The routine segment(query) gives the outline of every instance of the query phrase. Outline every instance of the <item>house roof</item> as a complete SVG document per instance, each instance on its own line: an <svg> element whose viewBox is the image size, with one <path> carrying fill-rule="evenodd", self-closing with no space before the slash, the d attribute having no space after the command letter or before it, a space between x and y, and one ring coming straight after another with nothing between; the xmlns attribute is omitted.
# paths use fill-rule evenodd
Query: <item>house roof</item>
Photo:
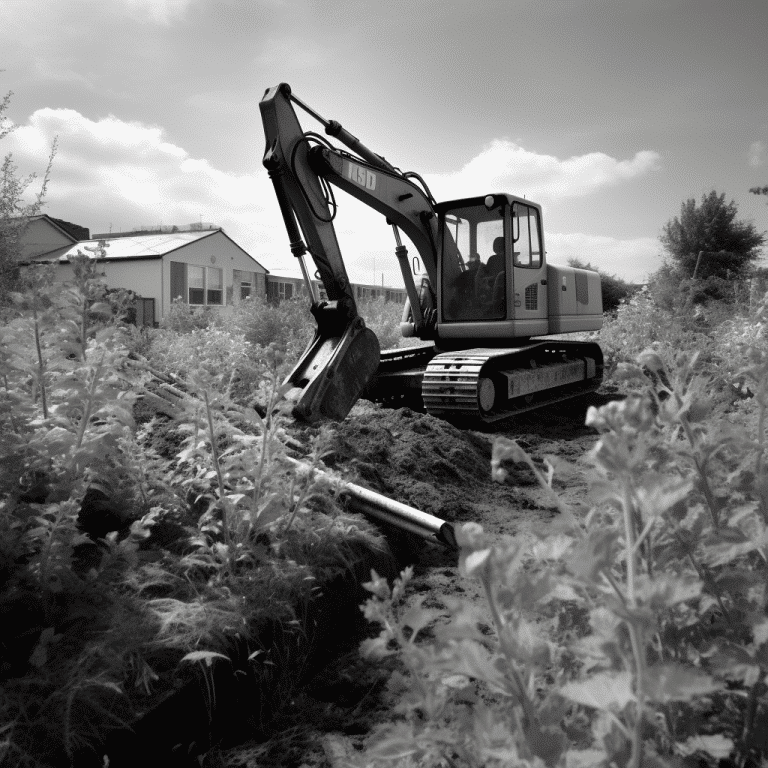
<svg viewBox="0 0 768 768"><path fill-rule="evenodd" d="M101 242L106 244L103 254L99 254L97 258L103 258L109 261L134 258L161 258L166 254L191 243L211 235L220 230L207 231L183 232L164 234L138 235L134 236L96 239L81 242L71 248L59 257L59 261L66 261L79 251L95 253Z"/></svg>
<svg viewBox="0 0 768 768"><path fill-rule="evenodd" d="M54 223L75 241L79 241L88 240L90 237L90 233L88 228L56 218L51 217L46 214L43 217Z"/></svg>
<svg viewBox="0 0 768 768"><path fill-rule="evenodd" d="M58 262L66 262L80 251L104 261L115 261L139 259L158 259L191 243L220 233L256 264L263 268L261 264L237 244L221 229L190 231L127 236L120 234L111 237L107 236L77 243L58 257ZM100 243L105 243L105 248L99 253Z"/></svg>

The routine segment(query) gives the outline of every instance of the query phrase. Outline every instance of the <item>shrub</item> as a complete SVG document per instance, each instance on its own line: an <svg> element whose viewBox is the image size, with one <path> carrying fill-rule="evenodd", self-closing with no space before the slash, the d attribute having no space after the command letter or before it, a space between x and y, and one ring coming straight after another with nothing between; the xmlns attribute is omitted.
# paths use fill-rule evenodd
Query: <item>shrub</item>
<svg viewBox="0 0 768 768"><path fill-rule="evenodd" d="M309 310L308 301L301 297L285 300L274 304L261 297L252 297L235 305L230 316L223 319L224 327L237 329L255 349L265 349L271 346L279 350L289 359L294 360L311 340L316 324Z"/></svg>
<svg viewBox="0 0 768 768"><path fill-rule="evenodd" d="M146 359L153 368L163 373L185 379L197 376L207 377L215 388L244 403L256 396L264 379L270 377L270 368L262 353L261 358L242 333L215 326L196 328L182 334L162 327L152 332L150 348L146 351Z"/></svg>
<svg viewBox="0 0 768 768"><path fill-rule="evenodd" d="M218 318L216 311L205 307L197 307L191 306L178 299L174 299L168 312L162 319L159 328L179 334L185 334L195 330L206 329L216 322Z"/></svg>
<svg viewBox="0 0 768 768"><path fill-rule="evenodd" d="M403 306L393 302L385 302L383 298L379 298L359 302L359 311L365 320L367 326L377 335L381 350L396 348L421 343L418 339L405 338L401 335L400 324L403 312Z"/></svg>

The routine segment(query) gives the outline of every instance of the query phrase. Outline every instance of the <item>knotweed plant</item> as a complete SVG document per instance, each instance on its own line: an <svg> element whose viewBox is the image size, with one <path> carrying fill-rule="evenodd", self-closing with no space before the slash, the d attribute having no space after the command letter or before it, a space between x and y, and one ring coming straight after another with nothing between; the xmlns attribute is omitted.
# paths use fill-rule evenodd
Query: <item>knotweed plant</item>
<svg viewBox="0 0 768 768"><path fill-rule="evenodd" d="M83 256L73 260L74 276L72 283L56 284L48 267L32 268L25 276L25 291L13 295L14 314L0 332L0 529L3 581L0 596L2 611L3 676L11 676L3 688L2 728L8 733L6 747L11 763L21 765L70 760L95 738L90 718L100 711L106 727L112 727L119 712L121 661L90 644L82 623L96 630L108 627L114 584L135 559L138 541L147 535L139 519L150 511L148 503L137 503L141 494L126 458L133 444L132 406L139 378L125 366L128 353L124 333L93 262ZM104 488L122 500L112 510L119 526L137 518L136 527L120 542L113 536L98 547L83 529L84 499ZM87 566L78 561L84 547L106 554ZM27 664L27 677L18 677Z"/></svg>
<svg viewBox="0 0 768 768"><path fill-rule="evenodd" d="M496 481L505 481L507 461L527 464L559 515L540 530L531 549L511 538L490 536L474 523L458 531L461 573L481 581L494 628L490 637L479 630L476 606L450 603L450 623L435 627L435 641L419 641L419 634L435 615L418 605L404 614L396 607L409 578L407 571L392 590L375 577L365 615L384 626L379 637L364 647L372 655L400 654L410 681L400 708L401 722L381 728L371 739L359 764L486 766L678 766L686 758L714 765L723 758L737 765L757 764L768 756L763 725L768 714L768 513L768 475L765 460L767 354L762 331L741 348L742 377L754 393L750 409L716 409L711 380L694 353L663 357L654 350L640 354L636 363L620 365L620 374L635 381L635 395L588 411L587 422L600 434L591 456L594 467L589 507L574 510L556 493L557 459L534 460L514 440L496 439L491 470Z"/></svg>

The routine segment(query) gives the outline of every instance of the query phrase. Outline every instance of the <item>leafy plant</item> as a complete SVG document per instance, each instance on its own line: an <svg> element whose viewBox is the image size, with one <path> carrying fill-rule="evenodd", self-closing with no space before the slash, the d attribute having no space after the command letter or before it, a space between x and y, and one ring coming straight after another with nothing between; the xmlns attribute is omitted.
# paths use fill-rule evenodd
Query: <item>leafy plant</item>
<svg viewBox="0 0 768 768"><path fill-rule="evenodd" d="M751 413L712 409L711 380L694 354L665 358L654 350L640 354L636 364L621 363L619 373L637 384L636 395L590 410L586 421L600 433L592 455L591 508L573 509L557 495L553 481L561 466L554 458L538 464L511 439L496 439L491 469L497 482L506 479L505 462L525 462L560 515L540 530L530 551L513 538L489 536L473 523L458 531L461 573L481 580L493 626L492 635L482 632L477 606L452 601L449 622L432 627L437 615L417 604L404 614L396 608L410 575L406 571L392 590L378 577L367 586L374 594L365 607L366 616L384 626L378 638L365 644L364 651L380 658L396 653L407 673L398 724L384 726L371 738L359 764L468 765L674 765L694 754L710 762L726 758L741 766L767 755L758 724L768 708L768 623L766 607L768 580L768 512L765 455L767 351L763 341L739 349L746 364L739 374L757 388ZM584 617L575 633L559 630L559 618L573 612ZM418 639L429 626L435 640Z"/></svg>

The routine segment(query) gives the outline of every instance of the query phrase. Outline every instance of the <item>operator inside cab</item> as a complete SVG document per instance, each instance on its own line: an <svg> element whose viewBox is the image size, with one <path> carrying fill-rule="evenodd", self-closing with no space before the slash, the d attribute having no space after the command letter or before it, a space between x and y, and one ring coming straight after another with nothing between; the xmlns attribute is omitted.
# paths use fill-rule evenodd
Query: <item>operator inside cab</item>
<svg viewBox="0 0 768 768"><path fill-rule="evenodd" d="M506 266L504 254L505 242L503 234L503 221L500 216L483 208L474 207L451 212L450 229L446 226L444 235L454 241L444 250L443 277L447 277L447 254L453 253L460 262L458 275L454 267L452 277L444 281L443 317L445 321L483 321L504 319L506 315ZM492 251L484 264L479 252ZM465 264L461 257L461 251L470 253Z"/></svg>

